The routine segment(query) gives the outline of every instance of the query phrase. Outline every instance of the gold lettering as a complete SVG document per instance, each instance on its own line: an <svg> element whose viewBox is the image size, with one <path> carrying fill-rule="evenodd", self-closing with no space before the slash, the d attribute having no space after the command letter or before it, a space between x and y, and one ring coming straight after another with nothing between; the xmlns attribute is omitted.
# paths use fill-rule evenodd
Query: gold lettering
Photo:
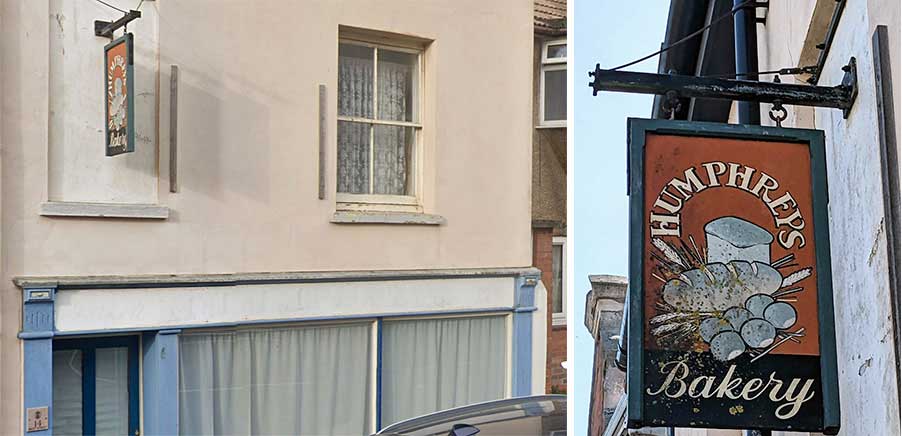
<svg viewBox="0 0 902 436"><path fill-rule="evenodd" d="M727 168L724 163L715 161L716 162L703 163L702 166L706 169L708 180L708 187L720 186L717 176L725 174ZM715 167L717 168L715 171Z"/></svg>
<svg viewBox="0 0 902 436"><path fill-rule="evenodd" d="M651 228L650 232L652 237L665 236L673 236L680 237L680 216L663 215L652 213L651 212L650 217ZM655 223L659 223L656 226Z"/></svg>
<svg viewBox="0 0 902 436"><path fill-rule="evenodd" d="M749 184L755 169L751 167L746 167L742 173L738 172L740 165L735 163L729 163L729 172L727 186L736 187L744 190L749 191ZM737 186L737 180L739 184Z"/></svg>
<svg viewBox="0 0 902 436"><path fill-rule="evenodd" d="M660 370L662 374L667 373L665 380L658 389L654 391L650 388L646 389L647 394L654 396L662 393L671 398L677 398L683 395L687 388L686 384L683 380L689 373L688 365L683 361L671 361L663 365ZM676 392L671 393L670 387L673 382L679 383L675 385L677 388Z"/></svg>
<svg viewBox="0 0 902 436"><path fill-rule="evenodd" d="M711 376L702 376L694 379L690 384L688 389L688 393L689 397L693 398L697 398L701 397L705 398L709 398L714 395L712 391L714 384L716 381L715 377ZM694 392L698 388L698 384L703 381L705 382L704 386L700 392Z"/></svg>
<svg viewBox="0 0 902 436"><path fill-rule="evenodd" d="M684 173L685 181L678 178L673 178L669 183L669 185L674 187L678 193L682 195L684 199L688 200L693 194L693 192L697 193L707 188L696 175L694 167L687 169Z"/></svg>
<svg viewBox="0 0 902 436"><path fill-rule="evenodd" d="M751 193L759 197L767 203L772 201L767 194L779 188L779 183L769 175L761 171L761 175L753 189L752 187Z"/></svg>

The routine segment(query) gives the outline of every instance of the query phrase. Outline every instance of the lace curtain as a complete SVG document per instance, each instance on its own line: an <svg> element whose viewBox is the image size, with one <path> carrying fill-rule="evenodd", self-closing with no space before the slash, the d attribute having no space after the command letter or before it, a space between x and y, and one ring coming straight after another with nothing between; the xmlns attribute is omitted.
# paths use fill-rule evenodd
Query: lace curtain
<svg viewBox="0 0 902 436"><path fill-rule="evenodd" d="M338 191L343 193L403 195L408 194L409 161L414 137L413 129L409 127L345 121L338 121ZM380 49L378 65L376 69L378 88L378 119L384 121L412 121L416 62L415 55ZM342 44L340 48L338 105L339 115L374 119L373 73L374 68L372 48ZM370 147L373 147L373 163L370 162ZM370 165L374 180L370 180Z"/></svg>
<svg viewBox="0 0 902 436"><path fill-rule="evenodd" d="M339 115L373 119L373 79L374 71L373 52L371 48L340 44L338 111ZM369 151L371 124L344 121L338 121L338 192L360 194L369 194Z"/></svg>

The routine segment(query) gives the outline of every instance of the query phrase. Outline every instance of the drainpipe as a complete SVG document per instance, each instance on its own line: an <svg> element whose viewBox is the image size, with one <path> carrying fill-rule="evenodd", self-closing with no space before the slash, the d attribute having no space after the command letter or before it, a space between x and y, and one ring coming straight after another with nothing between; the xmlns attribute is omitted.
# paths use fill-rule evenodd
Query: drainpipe
<svg viewBox="0 0 902 436"><path fill-rule="evenodd" d="M757 74L748 74L758 72L757 33L755 14L755 3L741 7L734 15L735 71L739 80L758 80ZM760 107L758 102L739 101L737 109L738 124L760 125ZM748 1L742 0L733 0L734 9Z"/></svg>
<svg viewBox="0 0 902 436"><path fill-rule="evenodd" d="M757 74L748 74L758 72L757 33L757 24L755 18L756 11L754 4L740 7L745 0L733 0L734 8L741 7L734 15L735 71L739 80L758 80ZM737 106L738 124L760 125L760 103L747 101L739 101ZM771 436L771 430L745 430L744 436Z"/></svg>

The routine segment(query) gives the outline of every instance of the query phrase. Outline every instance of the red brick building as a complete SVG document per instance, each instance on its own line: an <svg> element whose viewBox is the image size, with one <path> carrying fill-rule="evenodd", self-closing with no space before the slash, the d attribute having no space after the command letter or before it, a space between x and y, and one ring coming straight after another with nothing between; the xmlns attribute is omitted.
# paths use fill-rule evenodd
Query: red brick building
<svg viewBox="0 0 902 436"><path fill-rule="evenodd" d="M567 62L566 22L567 0L535 0L534 23L534 108L532 202L533 265L542 271L542 280L548 291L548 333L546 371L546 391L550 393L563 393L567 391L566 371L562 364L567 358L566 295L566 155L567 117L566 90Z"/></svg>

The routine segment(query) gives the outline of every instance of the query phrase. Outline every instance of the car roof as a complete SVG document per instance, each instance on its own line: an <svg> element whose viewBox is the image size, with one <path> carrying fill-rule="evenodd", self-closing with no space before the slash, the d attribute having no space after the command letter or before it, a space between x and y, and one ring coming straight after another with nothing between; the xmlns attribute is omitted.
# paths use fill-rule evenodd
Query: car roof
<svg viewBox="0 0 902 436"><path fill-rule="evenodd" d="M404 435L418 430L422 430L447 424L450 431L450 426L463 420L469 420L467 424L476 425L492 421L493 416L510 420L511 413L520 413L522 417L538 417L562 414L566 415L566 395L541 395L532 396L518 397L479 403L445 410L401 421L384 428L376 435Z"/></svg>

